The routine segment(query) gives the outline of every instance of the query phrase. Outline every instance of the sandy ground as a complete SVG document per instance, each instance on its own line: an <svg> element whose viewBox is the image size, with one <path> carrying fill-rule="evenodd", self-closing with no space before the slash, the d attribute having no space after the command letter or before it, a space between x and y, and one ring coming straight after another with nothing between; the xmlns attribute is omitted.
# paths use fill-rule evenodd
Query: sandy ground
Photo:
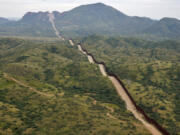
<svg viewBox="0 0 180 135"><path fill-rule="evenodd" d="M90 63L94 64L95 63L92 57L92 56L89 55L87 56Z"/></svg>
<svg viewBox="0 0 180 135"><path fill-rule="evenodd" d="M125 102L126 104L127 109L133 113L133 114L136 118L137 119L142 122L149 131L154 135L162 135L160 131L155 127L153 127L155 126L151 124L146 121L145 120L143 116L138 112L134 105L131 101L129 97L126 93L124 89L115 77L113 77L109 76L109 78L115 87L118 93Z"/></svg>
<svg viewBox="0 0 180 135"><path fill-rule="evenodd" d="M72 40L69 40L70 45L74 46L74 44Z"/></svg>
<svg viewBox="0 0 180 135"><path fill-rule="evenodd" d="M84 54L87 55L86 52L83 51L81 45L76 45L78 46L78 50Z"/></svg>
<svg viewBox="0 0 180 135"><path fill-rule="evenodd" d="M91 64L94 64L95 63L92 57L92 56L85 54L87 53L83 51L81 45L78 45L78 50L80 51L87 56L88 60ZM74 43L73 42L73 44L74 44Z"/></svg>
<svg viewBox="0 0 180 135"><path fill-rule="evenodd" d="M105 70L104 65L100 64L99 63L99 67L101 72L103 76L107 76L107 74Z"/></svg>

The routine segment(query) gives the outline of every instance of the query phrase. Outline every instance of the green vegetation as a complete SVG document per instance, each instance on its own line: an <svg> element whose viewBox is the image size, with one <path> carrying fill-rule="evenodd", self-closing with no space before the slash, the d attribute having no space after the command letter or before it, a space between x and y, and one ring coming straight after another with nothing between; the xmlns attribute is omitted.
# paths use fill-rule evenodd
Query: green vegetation
<svg viewBox="0 0 180 135"><path fill-rule="evenodd" d="M180 89L180 42L172 41L153 42L130 38L120 38L97 36L92 36L77 40L77 42L81 42L83 47L93 54L98 61L104 61L107 65L109 70L116 74L122 80L129 91L134 98L138 105L142 107L149 116L153 118L164 127L173 135L180 135L180 98L179 99L180 92L179 87Z"/></svg>
<svg viewBox="0 0 180 135"><path fill-rule="evenodd" d="M48 12L41 12L35 13L29 12L27 13L26 13L22 19L18 21L7 21L3 23L1 23L2 22L0 18L0 35L1 36L18 36L35 37L55 37L55 35L48 17Z"/></svg>
<svg viewBox="0 0 180 135"><path fill-rule="evenodd" d="M96 4L83 5L66 12L60 13L56 11L53 13L55 17L55 23L57 28L63 36L71 38L76 37L88 36L89 35L96 34L114 36L126 36L140 37L146 39L152 40L175 39L180 39L180 20L173 18L163 18L160 20L155 20L145 17L129 16L125 14L110 6L106 5L102 3L94 3ZM48 17L48 12L27 12L23 17L23 18L17 21L10 21L4 18L0 18L0 36L15 36L38 37L56 37Z"/></svg>
<svg viewBox="0 0 180 135"><path fill-rule="evenodd" d="M144 30L144 34L145 33L149 35L154 35L152 36L156 37L154 36L161 37L172 39L174 38L175 39L179 39L180 33L180 21L178 19L172 18L164 18L162 19L148 28Z"/></svg>
<svg viewBox="0 0 180 135"><path fill-rule="evenodd" d="M48 41L35 41L20 39L4 38L0 40L0 134L5 135L20 135L18 134L26 135L31 134L36 135L54 135L58 134L73 135L86 135L90 134L99 135L141 135L139 134L147 135L151 134L142 126L142 124L135 119L130 112L126 110L124 103L119 97L109 80L101 75L97 66L89 64L86 57L80 53L77 49L71 47L67 41L58 41L54 42Z"/></svg>

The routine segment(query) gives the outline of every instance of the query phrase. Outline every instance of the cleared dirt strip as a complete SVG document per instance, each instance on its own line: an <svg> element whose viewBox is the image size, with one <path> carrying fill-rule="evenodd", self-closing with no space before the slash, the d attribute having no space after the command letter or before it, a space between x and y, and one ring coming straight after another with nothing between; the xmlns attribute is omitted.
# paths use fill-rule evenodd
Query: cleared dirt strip
<svg viewBox="0 0 180 135"><path fill-rule="evenodd" d="M169 133L154 120L148 117L144 111L138 106L137 106L135 101L134 100L131 96L127 89L125 87L123 83L118 78L115 74L111 74L107 72L107 68L103 62L97 62L92 54L88 53L88 51L84 49L83 48L79 43L77 46L79 51L86 55L90 63L98 64L98 65L103 76L107 76L111 81L116 89L119 96L123 99L126 104L127 110L131 111L135 118L142 122L143 125L154 135L169 135ZM69 41L72 46L74 46L74 42L70 39ZM53 25L57 31L55 24L54 26ZM55 20L53 19L49 19L53 21Z"/></svg>

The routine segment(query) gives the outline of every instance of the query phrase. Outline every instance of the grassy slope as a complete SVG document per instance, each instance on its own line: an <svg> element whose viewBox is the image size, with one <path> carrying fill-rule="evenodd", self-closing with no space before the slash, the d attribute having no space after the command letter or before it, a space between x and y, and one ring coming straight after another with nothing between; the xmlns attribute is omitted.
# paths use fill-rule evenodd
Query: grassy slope
<svg viewBox="0 0 180 135"><path fill-rule="evenodd" d="M96 57L98 61L103 61L106 63L110 70L117 74L119 77L125 84L129 91L132 95L137 103L139 105L153 118L155 119L161 124L170 132L174 135L180 134L180 108L179 104L180 100L179 96L180 80L180 53L179 55L180 47L180 43L174 41L152 42L144 41L136 39L120 38L112 38L96 36L92 36L82 39L81 41L84 47Z"/></svg>
<svg viewBox="0 0 180 135"><path fill-rule="evenodd" d="M57 42L31 41L5 38L0 40L0 134L7 135L16 134L51 134L53 135L58 134L77 135L75 134L84 135L90 134L99 135L112 135L110 134L117 135L132 134L136 135L141 134L149 134L143 126L125 109L125 105L117 95L110 81L106 78L102 77L97 67L88 63L86 58L80 53L77 50L70 47L67 42ZM4 76L4 73L8 73L8 75L29 86L47 95L52 95L50 96L46 96L21 85Z"/></svg>

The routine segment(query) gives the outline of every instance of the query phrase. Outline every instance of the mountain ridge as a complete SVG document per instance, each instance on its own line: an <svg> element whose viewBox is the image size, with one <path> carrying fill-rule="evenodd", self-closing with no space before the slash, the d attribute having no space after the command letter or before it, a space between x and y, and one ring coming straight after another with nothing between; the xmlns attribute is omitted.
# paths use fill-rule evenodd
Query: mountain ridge
<svg viewBox="0 0 180 135"><path fill-rule="evenodd" d="M73 9L69 11L63 12L61 13L57 11L53 11L55 18L55 23L58 30L62 32L65 37L77 37L86 36L94 34L106 35L119 36L129 36L134 37L132 36L142 37L142 35L146 35L147 38L152 35L157 38L174 39L178 39L180 36L180 20L173 18L169 18L165 17L160 20L154 20L147 17L129 16L114 8L110 6L101 3L82 5ZM28 12L19 20L14 22L13 24L9 25L9 21L2 23L0 19L0 35L9 35L13 36L16 35L20 35L50 37L56 37L52 32L52 27L51 29L49 21L48 16L49 12L44 12L40 11L38 12Z"/></svg>
<svg viewBox="0 0 180 135"><path fill-rule="evenodd" d="M22 22L25 21L29 22L27 21L34 21L34 19L43 20L44 21L48 21L45 19L49 18L47 16L49 12L44 12L40 11L38 12L28 12L22 17L23 18L19 20Z"/></svg>

